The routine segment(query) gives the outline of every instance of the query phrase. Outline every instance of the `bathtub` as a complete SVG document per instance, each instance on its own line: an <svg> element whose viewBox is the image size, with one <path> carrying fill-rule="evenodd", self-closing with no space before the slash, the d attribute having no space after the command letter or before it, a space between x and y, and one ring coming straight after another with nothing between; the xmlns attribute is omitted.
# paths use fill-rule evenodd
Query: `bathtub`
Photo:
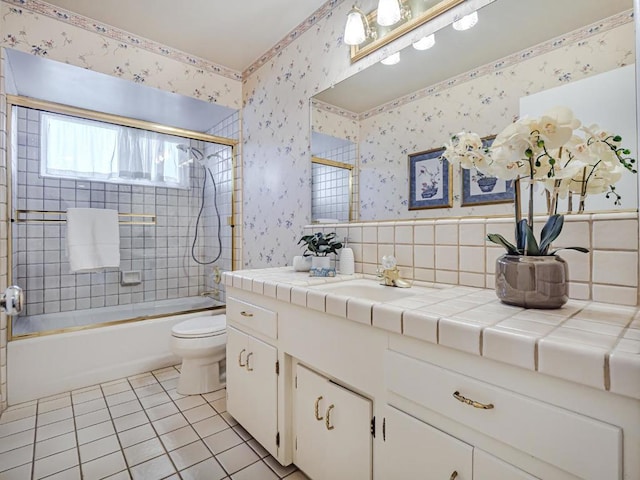
<svg viewBox="0 0 640 480"><path fill-rule="evenodd" d="M209 311L172 315L139 321L21 339L10 341L7 346L7 384L9 405L20 403L157 369L179 363L180 359L172 354L169 347L171 328L181 321L198 316L224 313L224 309L220 307ZM92 312L97 309L85 311Z"/></svg>

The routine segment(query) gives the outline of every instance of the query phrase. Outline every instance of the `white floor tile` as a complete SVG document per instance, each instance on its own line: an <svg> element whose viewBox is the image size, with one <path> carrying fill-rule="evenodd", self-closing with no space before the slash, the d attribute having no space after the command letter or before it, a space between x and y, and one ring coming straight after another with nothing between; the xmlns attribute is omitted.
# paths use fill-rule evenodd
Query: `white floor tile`
<svg viewBox="0 0 640 480"><path fill-rule="evenodd" d="M124 449L124 453L129 467L137 465L164 454L166 453L159 439L157 438L153 438Z"/></svg>
<svg viewBox="0 0 640 480"><path fill-rule="evenodd" d="M204 438L219 432L228 428L228 425L220 415L215 416L211 417L193 424L192 425L198 434L203 438Z"/></svg>
<svg viewBox="0 0 640 480"><path fill-rule="evenodd" d="M35 428L36 420L36 416L31 416L26 418L25 418L6 423L0 425L0 438L6 437L6 436L21 432Z"/></svg>
<svg viewBox="0 0 640 480"><path fill-rule="evenodd" d="M217 460L221 463L225 470L230 473L234 473L254 463L260 459L253 450L243 443L224 452L216 456Z"/></svg>
<svg viewBox="0 0 640 480"><path fill-rule="evenodd" d="M38 442L61 435L66 433L73 432L75 428L73 419L71 418L62 421L40 427L37 428L36 433L36 441Z"/></svg>
<svg viewBox="0 0 640 480"><path fill-rule="evenodd" d="M81 473L80 466L75 466L71 468L60 472L51 476L46 477L46 480L81 480Z"/></svg>
<svg viewBox="0 0 640 480"><path fill-rule="evenodd" d="M93 425L107 421L111 419L109 412L106 408L82 415L80 415L75 417L76 428L79 429L85 428Z"/></svg>
<svg viewBox="0 0 640 480"><path fill-rule="evenodd" d="M72 408L69 406L60 409L40 414L38 414L37 419L37 425L42 426L53 423L73 417L73 413Z"/></svg>
<svg viewBox="0 0 640 480"><path fill-rule="evenodd" d="M183 480L220 480L226 477L226 473L220 465L213 457L209 459L194 465L180 472Z"/></svg>
<svg viewBox="0 0 640 480"><path fill-rule="evenodd" d="M71 468L79 464L78 453L77 448L71 448L71 449L34 461L33 474L34 479L39 479Z"/></svg>
<svg viewBox="0 0 640 480"><path fill-rule="evenodd" d="M160 438L167 451L171 451L198 440L198 436L194 429L190 426L186 426L160 436Z"/></svg>
<svg viewBox="0 0 640 480"><path fill-rule="evenodd" d="M211 406L219 413L227 412L226 407L226 398L223 398L210 402Z"/></svg>
<svg viewBox="0 0 640 480"><path fill-rule="evenodd" d="M30 479L31 477L32 464L28 463L19 467L8 470L2 472L1 475L2 480L21 480ZM0 469L2 468L0 465Z"/></svg>
<svg viewBox="0 0 640 480"><path fill-rule="evenodd" d="M243 440L237 435L233 429L229 428L205 438L204 441L214 454L218 454L227 450L243 442Z"/></svg>
<svg viewBox="0 0 640 480"><path fill-rule="evenodd" d="M170 402L171 398L163 390L162 392L140 398L140 402L145 409L165 403Z"/></svg>
<svg viewBox="0 0 640 480"><path fill-rule="evenodd" d="M92 426L81 429L77 431L78 443L81 445L92 442L99 439L116 434L115 430L111 421L107 421Z"/></svg>
<svg viewBox="0 0 640 480"><path fill-rule="evenodd" d="M130 480L131 476L128 471L123 471L115 474L111 476L105 478L104 480Z"/></svg>
<svg viewBox="0 0 640 480"><path fill-rule="evenodd" d="M134 428L145 424L149 422L149 420L144 411L140 411L131 414L116 418L113 421L116 431L120 432Z"/></svg>
<svg viewBox="0 0 640 480"><path fill-rule="evenodd" d="M120 393L122 393L133 390L131 386L126 380L122 380L103 384L101 386L104 396L111 396Z"/></svg>
<svg viewBox="0 0 640 480"><path fill-rule="evenodd" d="M209 404L204 404L197 407L188 410L184 410L183 414L187 419L192 424L197 422L217 415L217 413Z"/></svg>
<svg viewBox="0 0 640 480"><path fill-rule="evenodd" d="M72 402L74 405L83 403L89 401L98 399L103 398L103 394L100 387L94 387L94 388L77 391L72 393Z"/></svg>
<svg viewBox="0 0 640 480"><path fill-rule="evenodd" d="M153 422L152 423L159 436L169 432L188 425L188 423L182 414L175 414Z"/></svg>
<svg viewBox="0 0 640 480"><path fill-rule="evenodd" d="M169 453L170 456L178 470L182 470L187 468L206 459L211 458L212 454L202 441L199 440L195 442L179 448Z"/></svg>
<svg viewBox="0 0 640 480"><path fill-rule="evenodd" d="M20 406L11 407L3 412L0 418L0 424L3 424L22 419L32 416L36 416L37 405L35 404L17 408Z"/></svg>
<svg viewBox="0 0 640 480"><path fill-rule="evenodd" d="M224 388L219 390L205 394L202 395L204 399L208 402L210 402L221 399L222 398L226 398L226 388L225 390Z"/></svg>
<svg viewBox="0 0 640 480"><path fill-rule="evenodd" d="M106 397L107 405L110 407L120 404L132 401L137 399L136 395L134 394L133 390L129 390L118 393L113 394Z"/></svg>
<svg viewBox="0 0 640 480"><path fill-rule="evenodd" d="M163 369L157 370L152 372L156 379L161 382L167 380L179 377L179 373L174 367L168 367Z"/></svg>
<svg viewBox="0 0 640 480"><path fill-rule="evenodd" d="M38 413L44 413L66 407L71 405L71 397L69 393L64 396L51 400L40 400L38 403Z"/></svg>
<svg viewBox="0 0 640 480"><path fill-rule="evenodd" d="M96 411L107 408L106 402L104 398L100 398L88 401L80 404L74 405L73 410L74 414L76 417L90 413Z"/></svg>
<svg viewBox="0 0 640 480"><path fill-rule="evenodd" d="M36 443L35 448L35 459L43 458L73 448L77 446L75 432L71 432Z"/></svg>
<svg viewBox="0 0 640 480"><path fill-rule="evenodd" d="M30 444L4 453L0 455L0 472L14 468L32 462L33 448Z"/></svg>
<svg viewBox="0 0 640 480"><path fill-rule="evenodd" d="M151 421L157 420L174 414L179 413L178 407L172 402L169 402L146 409L146 413Z"/></svg>
<svg viewBox="0 0 640 480"><path fill-rule="evenodd" d="M183 411L191 409L206 403L206 400L202 396L198 395L191 395L175 400L175 403L181 411Z"/></svg>
<svg viewBox="0 0 640 480"><path fill-rule="evenodd" d="M250 439L247 443L261 458L267 457L269 454L265 448L254 439Z"/></svg>
<svg viewBox="0 0 640 480"><path fill-rule="evenodd" d="M278 477L282 478L287 476L296 471L297 469L296 465L283 466L273 457L270 455L264 458L264 462L275 472Z"/></svg>
<svg viewBox="0 0 640 480"><path fill-rule="evenodd" d="M156 384L141 386L143 387L133 388L138 398L141 398L149 396L160 393L164 393L164 388L158 383L154 383Z"/></svg>
<svg viewBox="0 0 640 480"><path fill-rule="evenodd" d="M118 432L118 437L123 448L130 446L155 437L156 433L150 424L146 424L123 432Z"/></svg>
<svg viewBox="0 0 640 480"><path fill-rule="evenodd" d="M126 469L126 464L122 452L118 451L106 456L100 457L94 460L81 465L84 480L98 480Z"/></svg>
<svg viewBox="0 0 640 480"><path fill-rule="evenodd" d="M299 470L291 474L286 477L285 476L286 480L311 480L304 473Z"/></svg>
<svg viewBox="0 0 640 480"><path fill-rule="evenodd" d="M161 384L162 385L164 389L168 391L173 389L174 391L177 387L179 382L179 378L173 378L171 379L162 381Z"/></svg>
<svg viewBox="0 0 640 480"><path fill-rule="evenodd" d="M114 419L122 416L137 412L142 410L142 406L138 400L135 400L108 407L111 415Z"/></svg>
<svg viewBox="0 0 640 480"><path fill-rule="evenodd" d="M272 472L266 464L261 461L259 461L244 469L236 473L231 476L232 480L279 480L277 475Z"/></svg>
<svg viewBox="0 0 640 480"><path fill-rule="evenodd" d="M176 472L168 456L167 455L163 455L136 466L130 469L133 480L160 480Z"/></svg>
<svg viewBox="0 0 640 480"><path fill-rule="evenodd" d="M114 452L120 451L120 444L116 435L113 435L79 446L80 455L80 459L83 464Z"/></svg>
<svg viewBox="0 0 640 480"><path fill-rule="evenodd" d="M0 439L0 454L14 449L28 445L32 445L35 440L35 433L33 429L31 429L1 438Z"/></svg>
<svg viewBox="0 0 640 480"><path fill-rule="evenodd" d="M145 373L143 374L134 376L128 378L129 383L131 384L134 389L144 386L151 385L157 383L156 378L150 373Z"/></svg>

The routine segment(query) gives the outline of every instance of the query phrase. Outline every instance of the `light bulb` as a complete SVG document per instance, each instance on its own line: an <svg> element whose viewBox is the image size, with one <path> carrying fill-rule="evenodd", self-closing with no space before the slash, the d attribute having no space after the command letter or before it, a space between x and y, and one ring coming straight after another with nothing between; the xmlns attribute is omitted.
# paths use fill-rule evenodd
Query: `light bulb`
<svg viewBox="0 0 640 480"><path fill-rule="evenodd" d="M478 14L476 10L474 12L461 18L453 23L452 25L455 30L462 31L467 30L471 28L477 24L478 20Z"/></svg>
<svg viewBox="0 0 640 480"><path fill-rule="evenodd" d="M343 40L346 45L359 45L366 40L366 34L364 14L355 6L354 6L348 15Z"/></svg>
<svg viewBox="0 0 640 480"><path fill-rule="evenodd" d="M400 52L397 52L380 61L382 64L387 65L394 65L400 62Z"/></svg>
<svg viewBox="0 0 640 480"><path fill-rule="evenodd" d="M428 36L426 36L417 41L413 43L413 47L417 50L426 50L432 48L435 44L435 36L436 35L432 34Z"/></svg>
<svg viewBox="0 0 640 480"><path fill-rule="evenodd" d="M382 26L390 26L396 24L401 18L401 10L399 0L379 0L377 11L377 23Z"/></svg>

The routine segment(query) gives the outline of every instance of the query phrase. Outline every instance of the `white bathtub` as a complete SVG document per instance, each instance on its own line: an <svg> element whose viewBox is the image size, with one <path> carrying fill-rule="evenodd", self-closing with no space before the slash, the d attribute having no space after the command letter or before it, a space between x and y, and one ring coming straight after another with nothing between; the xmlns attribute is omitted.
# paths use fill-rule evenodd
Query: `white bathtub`
<svg viewBox="0 0 640 480"><path fill-rule="evenodd" d="M201 315L220 314L225 312L220 310L178 315L57 334L9 341L7 348L7 375L8 403L11 405L121 378L179 363L179 359L170 352L169 344L171 328L178 322Z"/></svg>

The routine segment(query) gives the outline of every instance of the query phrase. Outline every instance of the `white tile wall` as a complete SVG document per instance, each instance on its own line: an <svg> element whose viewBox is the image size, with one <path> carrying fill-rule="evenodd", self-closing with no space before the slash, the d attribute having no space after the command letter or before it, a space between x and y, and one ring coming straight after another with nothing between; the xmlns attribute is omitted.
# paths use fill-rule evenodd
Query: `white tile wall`
<svg viewBox="0 0 640 480"><path fill-rule="evenodd" d="M383 255L394 254L403 275L411 279L463 285L484 288L494 288L495 260L505 253L504 249L485 240L486 233L500 233L508 239L514 239L513 221L508 218L453 218L449 219L350 224L349 231L352 238L351 247L363 254L356 256L356 272L374 274ZM636 306L638 299L638 214L630 213L567 215L562 233L553 247L582 246L591 250L587 254L565 249L558 254L569 263L570 298ZM305 226L305 233L321 230L326 232L335 231L341 225ZM413 243L407 243L413 231ZM621 238L617 244L612 238ZM357 240L361 231L361 243Z"/></svg>

